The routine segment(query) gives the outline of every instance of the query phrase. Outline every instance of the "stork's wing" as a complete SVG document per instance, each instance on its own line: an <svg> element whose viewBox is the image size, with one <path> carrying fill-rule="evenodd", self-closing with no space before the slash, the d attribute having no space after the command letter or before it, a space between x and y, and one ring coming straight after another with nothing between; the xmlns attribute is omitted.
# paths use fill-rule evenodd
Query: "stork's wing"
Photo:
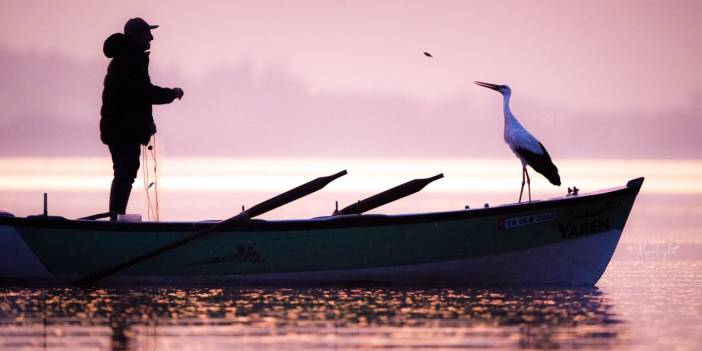
<svg viewBox="0 0 702 351"><path fill-rule="evenodd" d="M524 148L519 147L515 148L516 153L527 161L527 164L533 168L534 170L543 175L549 180L549 182L555 185L561 185L560 177L558 173L558 169L552 161L549 154L543 145L539 142L540 147L543 151L543 154L538 154Z"/></svg>

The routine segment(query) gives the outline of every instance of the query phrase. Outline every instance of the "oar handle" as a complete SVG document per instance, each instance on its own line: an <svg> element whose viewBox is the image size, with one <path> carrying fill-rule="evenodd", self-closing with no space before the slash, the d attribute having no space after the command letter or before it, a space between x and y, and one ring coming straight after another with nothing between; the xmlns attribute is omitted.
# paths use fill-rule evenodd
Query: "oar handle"
<svg viewBox="0 0 702 351"><path fill-rule="evenodd" d="M443 178L443 173L427 178L415 179L402 184L372 196L346 207L339 211L335 211L334 215L339 215L360 214L397 200L422 190L428 184L438 179Z"/></svg>

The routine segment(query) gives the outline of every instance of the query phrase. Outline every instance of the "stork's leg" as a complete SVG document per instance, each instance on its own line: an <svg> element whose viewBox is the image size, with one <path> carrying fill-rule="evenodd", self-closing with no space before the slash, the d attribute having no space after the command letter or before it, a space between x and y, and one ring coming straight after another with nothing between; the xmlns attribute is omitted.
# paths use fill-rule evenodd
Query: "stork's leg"
<svg viewBox="0 0 702 351"><path fill-rule="evenodd" d="M525 166L524 171L526 174L527 183L528 189L529 202L531 202L531 198L530 183L530 178L528 172L528 171Z"/></svg>
<svg viewBox="0 0 702 351"><path fill-rule="evenodd" d="M523 194L523 190L525 183L525 175L526 169L527 168L523 167L522 174L522 180L520 193L519 198L519 203L521 203L522 196Z"/></svg>

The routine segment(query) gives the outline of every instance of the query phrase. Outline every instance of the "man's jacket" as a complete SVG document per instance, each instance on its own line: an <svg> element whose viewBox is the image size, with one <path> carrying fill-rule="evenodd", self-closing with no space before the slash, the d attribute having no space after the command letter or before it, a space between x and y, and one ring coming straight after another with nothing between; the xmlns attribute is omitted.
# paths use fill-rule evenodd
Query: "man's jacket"
<svg viewBox="0 0 702 351"><path fill-rule="evenodd" d="M115 33L106 39L103 48L104 55L112 59L108 67L103 89L100 128L102 142L106 144L127 143L134 142L146 145L156 130L152 114L152 104L166 104L172 102L175 98L175 93L170 89L156 86L151 83L148 71L149 59L149 53L139 50L131 38L120 33Z"/></svg>

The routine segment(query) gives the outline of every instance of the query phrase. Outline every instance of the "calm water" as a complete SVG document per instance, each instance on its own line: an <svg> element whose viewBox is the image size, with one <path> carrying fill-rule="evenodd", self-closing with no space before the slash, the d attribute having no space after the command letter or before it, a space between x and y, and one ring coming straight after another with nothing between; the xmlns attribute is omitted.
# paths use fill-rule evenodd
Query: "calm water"
<svg viewBox="0 0 702 351"><path fill-rule="evenodd" d="M222 350L241 349L289 350L430 349L540 349L544 348L642 350L698 350L702 345L702 265L700 261L657 260L653 261L625 261L613 263L598 287L581 289L395 288L194 288L87 289L61 288L44 289L0 288L0 347L4 350Z"/></svg>
<svg viewBox="0 0 702 351"><path fill-rule="evenodd" d="M103 289L0 287L0 350L362 350L369 349L418 350L473 349L702 350L702 201L700 161L682 165L653 161L632 164L629 172L608 175L595 160L595 166L583 167L567 179L577 179L576 185L587 190L603 183L613 186L639 175L648 176L614 258L597 287L584 289L504 288L446 288L336 287L283 289L266 287L224 288L219 287ZM92 212L94 204L106 195L100 190L91 189L90 180L105 174L94 174L90 165L62 171L26 173L27 164L1 163L3 181L15 179L15 188L0 184L0 205L20 215L41 212L40 188L48 187L53 195L52 212L70 217ZM183 182L188 172L176 172L171 188L164 186L161 205L168 219L222 218L241 205L262 200L287 186L259 185L261 189L245 191L234 186L215 193ZM337 188L282 211L271 214L270 218L327 214L333 207L333 200L350 201L416 177L429 176L436 172L414 172L409 162L397 172L410 175L397 178L377 164L357 173L363 181ZM389 212L429 210L514 201L512 187L496 187L479 194L473 184L462 191L460 181L439 187L439 181L421 193L382 210ZM300 171L292 186L319 175L336 172L323 169ZM469 182L473 173L453 164L445 174ZM61 184L73 177L84 177L82 191L66 191ZM536 182L535 189L540 198L556 194L554 190ZM205 174L212 181L238 171L234 168ZM510 164L505 162L504 179L512 181ZM33 181L19 183L23 177Z"/></svg>

